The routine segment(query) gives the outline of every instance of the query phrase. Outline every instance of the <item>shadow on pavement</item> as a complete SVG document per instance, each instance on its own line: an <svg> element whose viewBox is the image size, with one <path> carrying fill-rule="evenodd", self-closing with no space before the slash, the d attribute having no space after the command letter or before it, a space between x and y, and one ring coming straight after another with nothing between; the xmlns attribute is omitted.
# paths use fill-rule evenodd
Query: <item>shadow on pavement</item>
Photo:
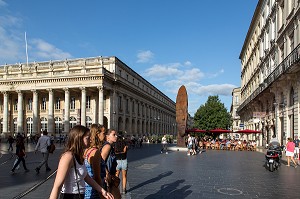
<svg viewBox="0 0 300 199"><path fill-rule="evenodd" d="M158 176L148 180L137 185L129 189L128 192L132 191L139 188L151 183L153 183L160 180L165 177L172 175L174 173L171 171L167 171L169 172L165 172L158 175Z"/></svg>
<svg viewBox="0 0 300 199"><path fill-rule="evenodd" d="M163 196L168 196L168 198L185 198L193 192L191 190L187 190L192 186L190 185L186 185L178 190L177 188L180 184L185 182L185 180L181 179L183 180L178 180L172 183L162 185L160 190L157 193L149 195L150 196L145 197L145 199L152 199L160 198Z"/></svg>

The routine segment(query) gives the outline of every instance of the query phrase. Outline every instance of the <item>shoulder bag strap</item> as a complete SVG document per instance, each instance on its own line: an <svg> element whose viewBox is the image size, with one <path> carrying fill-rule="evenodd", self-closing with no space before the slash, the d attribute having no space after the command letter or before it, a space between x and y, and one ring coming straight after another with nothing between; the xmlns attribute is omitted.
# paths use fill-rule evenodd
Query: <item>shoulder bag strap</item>
<svg viewBox="0 0 300 199"><path fill-rule="evenodd" d="M77 183L78 193L79 199L81 199L80 191L78 181L77 167L76 166L75 158L73 155L73 162L75 171L76 185Z"/></svg>

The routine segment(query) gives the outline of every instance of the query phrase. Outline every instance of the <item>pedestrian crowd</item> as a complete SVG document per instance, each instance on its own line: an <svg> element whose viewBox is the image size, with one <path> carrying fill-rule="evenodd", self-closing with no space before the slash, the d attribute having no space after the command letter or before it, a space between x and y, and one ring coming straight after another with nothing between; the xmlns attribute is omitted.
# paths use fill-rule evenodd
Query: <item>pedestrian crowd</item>
<svg viewBox="0 0 300 199"><path fill-rule="evenodd" d="M127 193L126 184L127 186L127 171L128 167L127 156L128 146L130 143L129 139L124 138L122 135L118 135L116 131L112 129L106 129L103 125L93 124L89 128L79 125L76 126L71 129L65 142L65 148L60 157L56 176L51 193L50 198L53 199L84 198L89 199L112 198L121 198L121 195ZM35 169L38 175L44 165L46 172L51 170L48 164L48 159L51 152L51 147L55 143L53 136L48 136L48 131L43 131L41 137L36 141L35 152L40 152L42 159ZM19 168L19 164L22 163L25 171L30 172L26 165L25 140L19 133L15 140L11 135L7 141L9 145L8 151L13 151L13 144L16 140L16 159L10 173L14 174L15 170ZM121 173L122 178L119 177Z"/></svg>

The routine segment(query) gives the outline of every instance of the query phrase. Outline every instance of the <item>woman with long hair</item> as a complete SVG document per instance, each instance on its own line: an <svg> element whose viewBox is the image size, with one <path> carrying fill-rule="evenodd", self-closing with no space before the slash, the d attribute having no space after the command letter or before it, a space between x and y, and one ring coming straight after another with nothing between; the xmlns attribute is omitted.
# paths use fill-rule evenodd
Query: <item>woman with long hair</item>
<svg viewBox="0 0 300 199"><path fill-rule="evenodd" d="M122 136L118 136L115 146L115 152L117 163L116 171L116 175L118 178L121 171L122 175L122 191L125 195L127 192L126 188L127 176L128 164L127 157L127 153L128 147L126 142Z"/></svg>
<svg viewBox="0 0 300 199"><path fill-rule="evenodd" d="M85 188L85 182L92 186L98 192L102 194L106 198L111 199L114 197L105 190L92 178L88 175L87 170L84 164L84 153L85 149L89 147L90 143L90 133L89 129L81 125L75 125L70 131L65 149L60 159L54 184L50 195L50 199L58 199L60 191L60 199L73 199L84 198Z"/></svg>

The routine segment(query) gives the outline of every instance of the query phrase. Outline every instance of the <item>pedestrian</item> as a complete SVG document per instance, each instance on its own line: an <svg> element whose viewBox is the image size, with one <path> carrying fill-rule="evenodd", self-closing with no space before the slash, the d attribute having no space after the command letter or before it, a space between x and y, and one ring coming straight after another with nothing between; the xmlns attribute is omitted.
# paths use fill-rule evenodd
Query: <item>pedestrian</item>
<svg viewBox="0 0 300 199"><path fill-rule="evenodd" d="M7 141L9 144L8 152L9 151L11 151L9 150L13 151L13 147L14 139L10 134L7 140Z"/></svg>
<svg viewBox="0 0 300 199"><path fill-rule="evenodd" d="M187 153L188 156L192 154L193 151L192 150L193 139L190 134L188 134L187 145L188 150Z"/></svg>
<svg viewBox="0 0 300 199"><path fill-rule="evenodd" d="M167 145L167 139L165 134L162 138L162 142L161 140L162 146L161 153L163 153L165 151L166 154L168 154Z"/></svg>
<svg viewBox="0 0 300 199"><path fill-rule="evenodd" d="M287 141L286 149L287 163L288 163L287 165L289 168L291 159L292 161L295 165L295 168L297 168L297 165L294 159L294 153L295 147L295 143L294 143L292 138L288 138L288 143Z"/></svg>
<svg viewBox="0 0 300 199"><path fill-rule="evenodd" d="M38 174L40 170L43 165L45 165L46 169L46 171L51 171L51 169L48 164L49 153L48 148L50 146L51 142L51 140L49 136L48 137L48 133L45 129L43 132L43 134L38 140L37 144L35 148L35 154L38 151L40 151L43 157L43 159L40 163L35 169L35 170Z"/></svg>
<svg viewBox="0 0 300 199"><path fill-rule="evenodd" d="M29 171L26 166L25 157L26 157L24 141L22 138L17 138L16 147L16 154L18 158L17 162L14 165L11 171L12 174L13 172L14 174L15 170L20 163L21 162L22 162L24 170L27 172L29 172Z"/></svg>
<svg viewBox="0 0 300 199"><path fill-rule="evenodd" d="M84 198L85 188L85 182L92 186L96 190L104 196L104 198L113 199L113 196L101 187L94 179L89 176L86 168L84 162L84 153L85 149L89 147L90 143L90 134L89 129L81 125L76 125L70 130L68 138L65 149L63 153L60 158L56 176L50 196L50 199L57 199L58 197L61 199L73 199ZM60 191L60 197L58 196Z"/></svg>
<svg viewBox="0 0 300 199"><path fill-rule="evenodd" d="M84 157L85 158L84 163L87 169L89 176L95 180L101 187L103 187L103 183L101 179L101 154L99 148L100 142L99 135L101 132L100 126L97 124L92 124L90 128L90 147L86 149L85 148ZM93 189L89 184L85 183L85 199L100 199L100 196L96 189ZM105 177L105 168L104 166L103 174Z"/></svg>
<svg viewBox="0 0 300 199"><path fill-rule="evenodd" d="M126 187L127 181L127 174L128 166L127 155L128 147L124 138L125 137L119 136L118 137L115 146L115 152L117 163L116 171L116 175L118 178L121 171L122 173L122 193L125 194L127 193Z"/></svg>
<svg viewBox="0 0 300 199"><path fill-rule="evenodd" d="M113 145L117 140L117 134L115 130L111 129L110 129L106 131L106 141L103 146L101 152L101 156L104 161L103 160L103 164L105 164L106 170L106 175L105 179L106 183L105 187L109 192L113 194L115 198L121 198L120 192L121 191L114 188L116 187L111 186L109 187L108 185L110 182L111 181L110 176L115 176L116 174L117 161L116 160L115 151Z"/></svg>
<svg viewBox="0 0 300 199"><path fill-rule="evenodd" d="M294 141L295 145L295 149L294 153L296 154L296 158L298 165L299 163L299 145L300 139L299 141L298 136L295 136L295 140Z"/></svg>

